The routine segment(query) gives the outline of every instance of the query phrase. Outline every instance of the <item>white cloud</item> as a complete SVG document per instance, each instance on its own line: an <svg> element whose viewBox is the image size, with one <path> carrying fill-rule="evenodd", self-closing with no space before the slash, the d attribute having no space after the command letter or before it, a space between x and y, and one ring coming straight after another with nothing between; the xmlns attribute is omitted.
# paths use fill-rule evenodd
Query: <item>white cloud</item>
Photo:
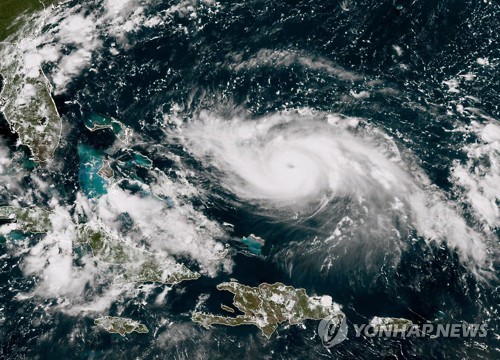
<svg viewBox="0 0 500 360"><path fill-rule="evenodd" d="M464 163L456 162L452 172L452 178L455 182L456 186L464 190L463 194L465 201L471 205L474 213L481 221L485 222L486 228L500 227L500 126L494 122L489 122L483 126L473 120L471 127L471 131L477 134L479 138L478 142L468 145L465 149L468 155L468 160Z"/></svg>
<svg viewBox="0 0 500 360"><path fill-rule="evenodd" d="M24 271L26 275L36 275L40 279L35 290L35 294L51 298L68 297L74 300L82 297L86 285L95 277L97 269L92 265L92 262L86 262L84 267L78 267L74 266L73 261L74 256L73 249L73 244L76 234L76 230L74 225L67 210L59 207L55 209L54 213L51 217L51 221L53 228L43 239L30 249L28 256L25 257L24 266Z"/></svg>
<svg viewBox="0 0 500 360"><path fill-rule="evenodd" d="M69 55L63 57L58 66L58 70L53 77L53 81L56 86L57 92L59 92L66 88L66 87L73 77L80 74L82 70L88 67L91 63L92 53L86 49L80 49L73 52Z"/></svg>
<svg viewBox="0 0 500 360"><path fill-rule="evenodd" d="M242 61L242 54L234 54L233 57L237 65L231 64L229 65L237 71L244 69L266 66L276 67L289 66L294 64L298 64L308 69L325 72L335 76L342 80L349 80L354 81L361 80L362 77L352 72L337 65L326 59L319 57L311 57L299 51L262 49L248 59Z"/></svg>
<svg viewBox="0 0 500 360"><path fill-rule="evenodd" d="M165 202L152 196L145 197L135 196L117 187L111 187L106 195L100 199L96 209L98 218L111 228L117 229L117 219L120 214L127 213L132 219L137 231L126 235L132 242L137 243L142 240L146 241L153 252L184 256L197 262L201 267L202 271L212 276L216 274L222 266L230 270L231 260L222 260L220 254L224 249L222 244L213 240L217 237L221 238L225 235L218 224L209 220L203 215L197 212L190 206L179 204L170 209Z"/></svg>
<svg viewBox="0 0 500 360"><path fill-rule="evenodd" d="M331 214L328 209L337 208L339 199L359 199L345 210L348 216L353 210L361 223L349 228L354 237L365 238L369 243L361 245L367 256L374 256L378 252L389 251L399 252L404 245L395 243L386 248L387 240L397 238L396 234L414 229L429 242L446 242L450 248L457 250L464 261L480 267L485 265L487 249L483 235L468 226L462 216L437 188L429 186L430 182L415 163L411 164L411 174L402 160L397 149L393 150L393 141L378 130L366 124L354 134L346 130L350 127L339 123L358 124L360 119L348 119L335 121L327 114L289 111L252 120L236 117L226 121L211 113L204 113L180 130L181 143L197 158L219 170L211 172L214 183L219 183L242 200L258 205L264 209L276 209L268 215L286 218L298 213L308 214L309 209L315 209L311 216L320 223L330 223ZM332 236L341 231L332 224ZM334 250L330 246L326 252Z"/></svg>

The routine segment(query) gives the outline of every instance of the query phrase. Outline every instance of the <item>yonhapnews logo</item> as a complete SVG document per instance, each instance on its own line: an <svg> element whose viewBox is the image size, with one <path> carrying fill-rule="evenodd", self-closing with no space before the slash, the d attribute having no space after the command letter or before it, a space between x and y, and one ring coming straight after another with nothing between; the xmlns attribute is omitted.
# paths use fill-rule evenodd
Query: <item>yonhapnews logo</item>
<svg viewBox="0 0 500 360"><path fill-rule="evenodd" d="M348 329L346 316L341 316L341 320L338 315L331 315L324 318L319 322L318 327L318 334L320 337L324 346L328 348L332 347L344 341L347 337Z"/></svg>
<svg viewBox="0 0 500 360"><path fill-rule="evenodd" d="M437 338L441 337L448 338L484 338L487 334L487 324L449 323L451 324L434 324L430 323L418 324L414 324L410 321L405 319L389 318L380 318L376 317L371 320L369 324L353 324L355 338L364 337L371 338L375 337L398 338L402 339L407 338L417 338L424 337ZM341 343L347 339L348 330L347 320L345 316L332 315L324 318L319 322L317 330L323 344L326 348L330 348Z"/></svg>

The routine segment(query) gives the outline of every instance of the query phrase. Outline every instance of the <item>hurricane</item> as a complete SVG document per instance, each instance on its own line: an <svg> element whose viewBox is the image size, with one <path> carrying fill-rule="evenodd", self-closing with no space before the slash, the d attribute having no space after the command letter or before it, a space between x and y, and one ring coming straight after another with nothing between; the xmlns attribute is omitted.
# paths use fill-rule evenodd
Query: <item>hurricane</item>
<svg viewBox="0 0 500 360"><path fill-rule="evenodd" d="M415 358L499 358L500 110L499 4L493 1L361 1L69 0L0 2L0 300L0 358L206 359ZM446 336L420 330L448 326L482 331ZM326 322L332 331L342 323L342 342L323 342ZM409 325L419 329L418 335L388 330Z"/></svg>
<svg viewBox="0 0 500 360"><path fill-rule="evenodd" d="M210 113L203 113L179 132L179 136L191 154L207 166L208 177L245 203L255 204L264 215L274 220L302 224L316 222L306 231L318 235L313 242L323 250L324 264L329 267L334 264L335 253L343 253L347 256L360 251L365 254L363 262L367 268L376 268L376 256L384 258L386 253L400 254L408 237L414 231L428 242L443 242L459 251L463 260L477 269L486 266L486 243L489 239L471 228L438 190L429 185L429 181L410 154L402 154L395 142L362 119L345 117L338 114L327 114L304 109L253 119L238 117L226 119Z"/></svg>

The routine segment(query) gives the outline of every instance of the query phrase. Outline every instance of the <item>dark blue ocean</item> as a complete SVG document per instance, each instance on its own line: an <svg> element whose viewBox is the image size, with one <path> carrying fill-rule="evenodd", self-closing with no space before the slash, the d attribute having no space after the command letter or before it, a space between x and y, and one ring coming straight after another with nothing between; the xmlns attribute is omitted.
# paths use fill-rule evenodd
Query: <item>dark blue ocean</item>
<svg viewBox="0 0 500 360"><path fill-rule="evenodd" d="M59 300L36 296L20 300L18 295L36 287L37 277L23 274L23 253L13 250L12 237L0 237L0 306L3 319L0 326L0 357L8 359L313 359L494 359L500 356L499 334L498 225L489 226L488 265L485 278L478 276L449 242L428 242L413 229L402 235L401 251L379 245L374 256L363 243L339 248L337 261L328 272L321 267L329 251L322 247L311 250L313 239L325 237L330 225L355 208L353 195L346 196L322 217L277 217L275 212L240 197L224 185L225 175L193 154L185 144L168 136L181 125L165 122L165 114L173 114L186 124L207 111L229 120L242 114L250 121L302 109L360 119L392 138L399 148L408 153L436 191L462 211L463 220L475 229L485 229L456 189L451 172L457 163L466 164L470 157L464 149L479 142L477 133L458 130L473 122L483 124L500 120L500 4L496 1L439 0L435 1L319 1L223 1L189 1L197 9L194 20L188 11L172 12L168 20L152 27L143 26L126 33L118 55L111 52L117 37L101 34L102 46L92 54L90 67L71 79L65 90L53 96L64 123L62 140L54 160L61 165L56 171L30 164L28 150L16 145L17 138L1 117L0 134L8 149L43 180L54 185L59 198L70 207L80 192L95 198L106 192L105 183L88 179L102 167L101 157L105 153L115 173L125 179L118 185L129 193L147 197L137 183L151 184L154 168L162 171L175 183L180 175L204 195L188 197L191 205L213 222L233 224L229 237L218 239L226 244L234 264L233 271L175 285L160 305L154 302L165 286L116 299L108 313L133 318L147 325L150 333L121 336L96 330L91 316L48 310ZM189 318L202 294L210 294L202 309L221 314L220 303L231 304L231 294L218 292L215 285L232 278L251 286L278 281L307 290L308 294L330 295L346 314L353 335L353 324L367 323L373 316L402 317L417 323L440 322L488 323L487 338L422 338L400 339L353 337L328 350L316 334L317 321L307 320L303 326L281 326L269 341L254 326L201 328ZM128 147L119 145L112 129L91 131L84 125L95 114L117 119L141 138ZM143 6L145 19L164 14L178 2L158 0ZM266 240L261 254L253 254L240 240L253 232ZM52 196L42 193L32 198L35 205L49 205ZM0 205L13 202L12 193L0 192ZM28 175L21 182L25 189L38 189ZM196 270L199 265L187 256L176 258ZM35 234L25 241L28 248L44 237ZM86 4L88 13L101 7L99 0ZM84 296L97 297L98 287L89 287ZM489 159L480 157L474 161L487 168ZM57 65L46 63L43 68L49 75ZM69 1L64 7L76 6L80 1ZM50 33L50 23L42 31Z"/></svg>

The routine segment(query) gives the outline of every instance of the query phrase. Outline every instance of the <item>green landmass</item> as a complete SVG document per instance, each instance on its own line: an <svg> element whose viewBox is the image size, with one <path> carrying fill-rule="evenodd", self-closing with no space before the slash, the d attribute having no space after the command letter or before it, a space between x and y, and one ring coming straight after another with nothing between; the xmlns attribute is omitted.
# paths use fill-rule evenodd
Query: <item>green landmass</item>
<svg viewBox="0 0 500 360"><path fill-rule="evenodd" d="M256 287L246 286L234 281L218 284L217 289L223 291L228 291L234 294L233 305L244 314L233 317L229 317L199 312L194 312L191 319L207 328L214 324L230 326L255 325L260 329L265 337L270 338L279 325L286 321L293 325L299 324L308 319L318 320L330 315L345 316L340 310L339 305L333 303L329 296L315 297L309 297L304 289L296 289L291 286L287 286L281 283L270 284L264 283ZM227 307L222 309L227 311Z"/></svg>
<svg viewBox="0 0 500 360"><path fill-rule="evenodd" d="M118 267L116 282L139 283L153 282L169 285L174 285L185 281L198 279L201 275L196 272L190 270L185 266L164 255L154 254L128 243L118 236L103 228L94 228L87 224L77 225L77 231L76 244L85 244L89 246L95 258L104 263ZM0 225L10 226L10 231L19 231L23 233L47 233L53 228L50 219L51 212L36 207L24 208L6 206L0 208Z"/></svg>
<svg viewBox="0 0 500 360"><path fill-rule="evenodd" d="M94 320L94 324L102 328L110 333L115 333L119 334L123 336L129 334L133 332L142 333L148 333L149 331L145 325L137 321L127 318L106 316Z"/></svg>
<svg viewBox="0 0 500 360"><path fill-rule="evenodd" d="M174 285L184 281L199 279L200 274L192 271L182 264L180 264L165 256L151 253L127 243L122 239L115 235L103 229L96 229L86 225L80 225L78 232L78 242L88 244L92 250L94 256L101 261L113 265L119 265L121 269L115 281L118 282L134 282L139 283L152 282L170 285Z"/></svg>
<svg viewBox="0 0 500 360"><path fill-rule="evenodd" d="M20 15L25 14L30 14L36 11L42 10L43 8L61 1L62 0L0 0L0 41L4 41L9 36L15 33L20 27L22 25L20 21L17 21Z"/></svg>
<svg viewBox="0 0 500 360"><path fill-rule="evenodd" d="M36 30L31 27L29 14L43 8L44 4L40 1L2 0L0 4L0 39L7 40L0 43L0 73L3 78L3 86L0 96L0 110L4 115L9 124L12 131L18 134L20 143L27 146L31 151L33 159L37 162L45 162L52 158L59 144L61 133L62 123L55 104L51 95L51 85L37 62L36 49L20 51L19 44L24 35L29 36ZM57 1L45 1L45 7ZM25 27L27 34L20 30L21 26Z"/></svg>
<svg viewBox="0 0 500 360"><path fill-rule="evenodd" d="M145 260L136 270L131 272L129 268L122 276L125 281L137 282L141 283L148 282L154 282L169 285L174 285L185 281L198 279L201 275L188 269L187 267L182 264L176 263L166 258L156 255L148 255Z"/></svg>
<svg viewBox="0 0 500 360"><path fill-rule="evenodd" d="M3 222L15 224L13 229L24 233L46 233L51 229L50 212L36 207L22 208L8 206L0 207L0 220Z"/></svg>
<svg viewBox="0 0 500 360"><path fill-rule="evenodd" d="M51 96L51 87L47 78L40 68L36 68L27 75L24 66L23 53L14 53L8 62L0 65L0 72L3 77L4 85L0 95L0 108L9 124L12 131L18 134L20 143L29 147L35 162L45 162L52 158L59 144L61 133L62 123L55 104Z"/></svg>

